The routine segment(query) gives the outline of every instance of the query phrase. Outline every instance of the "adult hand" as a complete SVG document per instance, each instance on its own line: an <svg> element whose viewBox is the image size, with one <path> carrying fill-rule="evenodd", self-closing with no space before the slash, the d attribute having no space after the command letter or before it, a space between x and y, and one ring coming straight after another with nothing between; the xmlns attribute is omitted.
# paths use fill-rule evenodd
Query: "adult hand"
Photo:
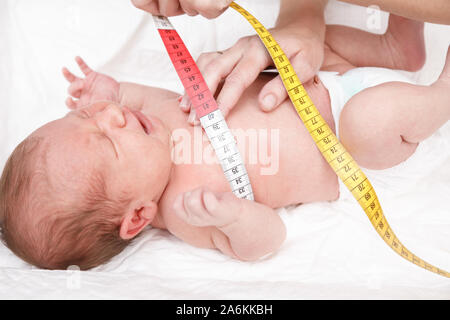
<svg viewBox="0 0 450 320"><path fill-rule="evenodd" d="M232 0L132 0L133 5L140 9L141 9L155 15L172 16L180 15L185 13L191 16L194 16L199 14L209 19L215 18L224 12L229 6Z"/></svg>
<svg viewBox="0 0 450 320"><path fill-rule="evenodd" d="M261 41L257 36L243 37L232 47L223 52L204 53L198 59L197 64L211 92L215 93L223 80L223 86L216 100L225 117L238 101L245 89L250 86L262 71L273 64L272 59ZM304 82L311 80L320 68L323 61L324 53L323 37L309 28L303 28L294 23L283 27L272 29L271 33L289 59L300 80ZM272 111L286 99L287 93L279 75L266 84L262 89L259 95L259 102L261 109L267 112ZM179 107L186 112L190 111L189 99L184 95ZM196 121L191 115L188 120L192 124Z"/></svg>

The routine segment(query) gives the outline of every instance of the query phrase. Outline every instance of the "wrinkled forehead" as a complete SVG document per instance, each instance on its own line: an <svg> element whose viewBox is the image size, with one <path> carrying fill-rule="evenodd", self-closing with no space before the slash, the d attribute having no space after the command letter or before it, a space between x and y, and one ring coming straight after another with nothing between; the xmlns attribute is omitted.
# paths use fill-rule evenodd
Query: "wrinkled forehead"
<svg viewBox="0 0 450 320"><path fill-rule="evenodd" d="M80 121L76 121L67 116L63 118L52 122L42 127L31 135L42 137L45 147L42 151L44 153L41 158L45 161L46 172L50 185L56 189L62 191L66 190L71 191L75 189L84 189L83 186L90 177L98 171L105 167L106 160L102 145L102 138L100 134L92 131Z"/></svg>

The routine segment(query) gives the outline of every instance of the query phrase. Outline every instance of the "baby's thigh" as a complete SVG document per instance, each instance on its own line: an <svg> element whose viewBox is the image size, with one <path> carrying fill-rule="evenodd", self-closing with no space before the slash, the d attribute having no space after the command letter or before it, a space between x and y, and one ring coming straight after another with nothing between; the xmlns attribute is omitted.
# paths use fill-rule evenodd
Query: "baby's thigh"
<svg viewBox="0 0 450 320"><path fill-rule="evenodd" d="M350 99L344 107L339 120L339 133L340 139L343 144L361 166L372 169L385 169L393 166L405 160L414 153L417 144L410 143L404 140L402 136L405 130L405 124L402 120L407 111L402 100L403 96L397 96L398 90L398 86L409 85L397 82L386 83L366 89L355 95Z"/></svg>

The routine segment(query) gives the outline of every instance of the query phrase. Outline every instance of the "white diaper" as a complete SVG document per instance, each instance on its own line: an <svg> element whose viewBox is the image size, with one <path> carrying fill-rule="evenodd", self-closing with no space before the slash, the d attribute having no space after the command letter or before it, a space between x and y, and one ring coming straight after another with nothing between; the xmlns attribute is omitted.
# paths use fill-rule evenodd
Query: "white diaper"
<svg viewBox="0 0 450 320"><path fill-rule="evenodd" d="M391 168L383 170L371 170L362 168L379 196L384 197L394 196L407 191L412 187L422 178L428 175L439 166L445 163L450 155L450 148L449 133L450 125L448 125L437 132L431 137L420 143L415 152L409 159ZM364 89L388 82L397 81L413 83L413 81L397 71L381 68L357 68L349 71L341 76L336 72L319 72L319 77L329 92L332 112L336 125L336 131L338 134L340 115L346 103L351 97ZM352 199L349 201L354 201L353 197L343 183L339 180L340 186L340 199Z"/></svg>

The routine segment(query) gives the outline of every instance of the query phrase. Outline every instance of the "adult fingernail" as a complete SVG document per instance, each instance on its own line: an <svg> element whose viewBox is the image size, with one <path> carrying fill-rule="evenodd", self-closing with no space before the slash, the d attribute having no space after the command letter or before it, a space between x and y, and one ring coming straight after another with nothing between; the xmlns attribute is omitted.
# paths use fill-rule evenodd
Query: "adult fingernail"
<svg viewBox="0 0 450 320"><path fill-rule="evenodd" d="M276 98L273 94L269 94L265 96L262 101L262 106L264 110L270 110L274 108L276 103Z"/></svg>
<svg viewBox="0 0 450 320"><path fill-rule="evenodd" d="M190 102L188 97L185 94L181 99L179 103L179 107L183 109L184 109L188 106L189 102Z"/></svg>
<svg viewBox="0 0 450 320"><path fill-rule="evenodd" d="M195 109L191 109L190 113L188 117L188 123L193 124L194 124L195 118L196 118Z"/></svg>

